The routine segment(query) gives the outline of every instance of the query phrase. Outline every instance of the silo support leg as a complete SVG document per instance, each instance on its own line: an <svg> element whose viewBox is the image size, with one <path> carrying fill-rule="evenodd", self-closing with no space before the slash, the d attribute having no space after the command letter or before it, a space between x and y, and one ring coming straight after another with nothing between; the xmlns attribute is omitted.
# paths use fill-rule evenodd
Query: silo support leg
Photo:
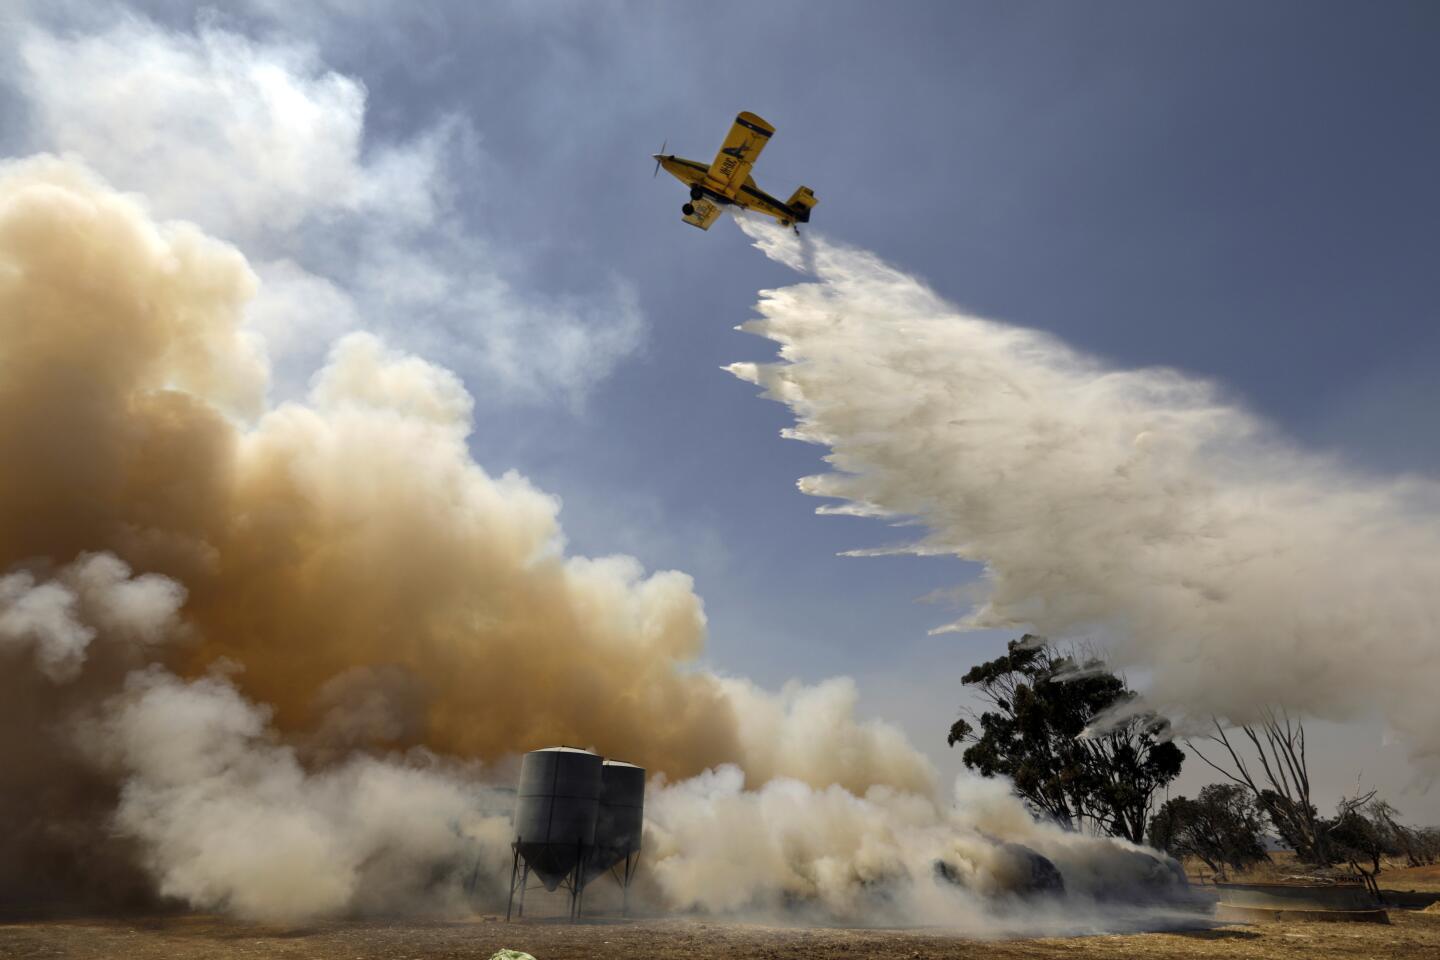
<svg viewBox="0 0 1440 960"><path fill-rule="evenodd" d="M528 876L530 869L527 861L522 866L520 889L520 899L518 907L518 916L523 919L524 913L525 892L528 886Z"/></svg>
<svg viewBox="0 0 1440 960"><path fill-rule="evenodd" d="M577 838L577 849L575 865L572 877L571 891L572 895L571 916L572 921L580 916L583 891L585 860L583 843Z"/></svg>
<svg viewBox="0 0 1440 960"><path fill-rule="evenodd" d="M628 917L628 910L630 886L634 867L638 865L638 856L627 852L625 863L623 887L622 916Z"/></svg>
<svg viewBox="0 0 1440 960"><path fill-rule="evenodd" d="M510 922L512 909L514 904L516 880L519 866L518 851L518 844L512 846L513 857L512 864L512 874L510 879L509 896L507 907L506 921ZM478 860L477 862L476 872L478 875Z"/></svg>

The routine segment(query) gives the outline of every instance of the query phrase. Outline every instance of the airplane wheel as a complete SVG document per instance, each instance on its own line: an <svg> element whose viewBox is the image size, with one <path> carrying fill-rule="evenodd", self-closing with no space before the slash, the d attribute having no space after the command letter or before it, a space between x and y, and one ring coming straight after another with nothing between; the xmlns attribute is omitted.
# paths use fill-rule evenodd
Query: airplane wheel
<svg viewBox="0 0 1440 960"><path fill-rule="evenodd" d="M682 206L682 212L686 217L693 215L695 211L694 205L687 203Z"/></svg>
<svg viewBox="0 0 1440 960"><path fill-rule="evenodd" d="M693 201L701 199L703 192L699 187L692 187L690 191L690 199Z"/></svg>

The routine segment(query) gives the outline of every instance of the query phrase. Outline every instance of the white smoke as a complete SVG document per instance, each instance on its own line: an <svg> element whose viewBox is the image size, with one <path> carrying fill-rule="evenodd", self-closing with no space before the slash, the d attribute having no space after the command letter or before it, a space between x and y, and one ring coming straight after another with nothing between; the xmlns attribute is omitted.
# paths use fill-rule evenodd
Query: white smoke
<svg viewBox="0 0 1440 960"><path fill-rule="evenodd" d="M758 318L742 327L779 343L781 363L732 365L729 369L792 408L797 424L787 435L828 448L832 472L800 480L801 491L840 502L818 512L919 520L926 533L892 551L950 555L985 563L984 600L970 615L942 629L1026 626L1049 636L1101 639L1112 664L1144 673L1146 701L1186 726L1215 715L1235 723L1255 720L1268 705L1342 722L1379 710L1425 768L1440 766L1440 591L1440 485L1426 478L1370 476L1294 446L1207 383L1168 369L1113 370L1041 333L965 315L918 281L871 255L807 234L804 240L744 219L741 225L771 258L812 275L812 281L762 293Z"/></svg>
<svg viewBox="0 0 1440 960"><path fill-rule="evenodd" d="M456 770L419 751L407 761L382 761L360 754L316 774L306 771L294 749L276 740L267 725L269 711L244 699L226 680L212 677L185 683L164 671L133 673L103 722L89 731L88 746L129 773L115 816L116 828L140 840L160 893L204 910L222 910L247 918L283 923L341 913L456 912L462 888L452 881L472 865L480 842L501 850L508 838L508 817L484 813L483 793Z"/></svg>
<svg viewBox="0 0 1440 960"><path fill-rule="evenodd" d="M325 69L305 44L258 43L234 33L206 26L192 35L168 31L139 19L127 18L101 33L68 37L32 28L21 43L22 79L42 135L56 147L95 159L111 178L143 193L159 210L183 213L218 234L235 240L276 239L300 228L307 219L354 212L422 222L435 216L433 186L440 161L433 144L410 143L367 158L361 150L366 89L354 79Z"/></svg>
<svg viewBox="0 0 1440 960"><path fill-rule="evenodd" d="M108 27L92 33L59 32L24 23L0 44L15 44L19 86L30 112L32 149L77 155L121 189L139 192L160 216L195 222L211 234L243 246L263 282L249 320L264 335L282 396L297 396L334 337L356 328L380 332L393 343L430 355L443 355L477 386L510 401L581 403L589 390L642 345L645 320L630 285L616 278L582 298L553 296L517 285L496 263L518 258L462 211L461 201L484 202L478 186L501 178L476 173L492 165L467 117L453 112L422 118L423 126L407 137L382 138L366 126L367 90L360 80L328 68L313 45L272 36L259 40L219 27L217 18L203 18L195 31L170 30L136 15L97 16Z"/></svg>
<svg viewBox="0 0 1440 960"><path fill-rule="evenodd" d="M879 785L859 795L835 786L819 789L785 778L749 789L739 768L725 766L683 782L651 790L647 799L646 884L672 909L777 917L785 914L830 922L943 925L977 934L1071 930L1093 924L1113 930L1130 924L1117 905L1161 901L1177 895L1183 886L1177 866L1159 854L1126 843L1083 835L1035 821L1014 798L1007 784L962 775L955 784L954 802Z"/></svg>
<svg viewBox="0 0 1440 960"><path fill-rule="evenodd" d="M34 571L18 570L0 578L0 651L32 650L36 667L52 681L62 683L74 679L81 670L89 646L102 629L110 641L144 647L161 642L179 630L178 612L185 599L185 590L170 579L152 573L132 578L130 567L111 554L84 555L50 579L38 579Z"/></svg>

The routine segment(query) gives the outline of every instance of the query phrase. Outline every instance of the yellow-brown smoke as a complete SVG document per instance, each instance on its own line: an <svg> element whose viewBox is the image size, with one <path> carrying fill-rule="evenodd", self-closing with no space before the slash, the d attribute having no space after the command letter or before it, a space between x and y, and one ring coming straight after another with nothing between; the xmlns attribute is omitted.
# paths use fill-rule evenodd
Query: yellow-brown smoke
<svg viewBox="0 0 1440 960"><path fill-rule="evenodd" d="M339 342L305 402L266 408L263 348L242 325L256 281L240 253L185 224L152 222L138 199L119 195L72 161L41 157L0 167L0 464L0 571L37 556L62 564L87 551L112 553L138 572L165 575L189 591L183 614L195 640L160 659L190 675L224 657L240 666L236 681L247 695L271 707L280 729L320 731L348 747L424 745L447 754L489 759L556 742L591 746L677 778L736 761L756 783L781 774L861 790L875 783L928 790L930 768L891 728L855 725L846 688L776 697L686 666L702 651L706 618L689 576L671 570L647 575L631 557L567 557L553 499L514 473L490 476L470 456L471 399L454 375L359 334ZM783 750L783 730L758 728L756 711L782 724L813 708L843 748Z"/></svg>
<svg viewBox="0 0 1440 960"><path fill-rule="evenodd" d="M582 744L635 761L672 781L653 783L643 895L657 908L783 911L798 902L844 920L983 922L993 896L1030 889L1039 857L1082 899L1172 883L1168 867L1148 854L1036 824L1004 790L952 812L936 792L931 767L892 725L855 719L856 687L846 677L772 692L697 668L706 618L688 575L645 572L633 558L567 556L554 501L514 472L492 477L470 456L471 398L453 374L359 334L340 340L303 403L266 404L264 345L246 332L243 314L256 283L242 255L186 224L152 222L139 199L117 194L76 162L44 157L0 166L0 901L123 906L164 899L274 922L373 911L465 909L462 877L478 877L481 902L511 861L505 796L485 787L484 763L555 742Z"/></svg>

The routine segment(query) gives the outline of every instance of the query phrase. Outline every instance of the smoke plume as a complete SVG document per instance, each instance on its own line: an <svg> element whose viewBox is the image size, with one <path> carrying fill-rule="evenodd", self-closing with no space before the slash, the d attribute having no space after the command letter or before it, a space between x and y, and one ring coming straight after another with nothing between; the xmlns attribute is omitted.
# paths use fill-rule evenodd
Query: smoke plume
<svg viewBox="0 0 1440 960"><path fill-rule="evenodd" d="M0 181L0 339L5 375L0 385L0 461L23 466L0 475L0 565L100 551L183 586L195 644L169 652L163 661L185 673L227 657L244 668L235 681L247 695L270 706L277 727L291 731L353 707L346 695L383 698L398 683L412 717L390 728L389 747L418 745L465 757L491 758L557 741L591 745L678 777L755 753L754 777L786 775L783 744L740 720L738 708L825 714L815 728L832 726L831 697L801 694L751 705L745 686L687 669L703 646L705 618L689 577L671 570L647 575L632 557L567 557L554 500L514 473L491 477L469 455L472 402L455 375L359 334L340 340L306 401L263 410L264 367L239 326L254 281L239 253L184 225L152 223L134 200L113 193L72 163L41 159L7 166ZM7 649L27 641L51 677L74 670L87 636L58 587L29 591L0 621ZM914 751L896 751L893 729L851 725L837 733L853 741L830 753L838 766L801 773L818 784L926 786L931 772ZM143 608L150 581L136 581L92 603L119 631ZM25 587L24 574L12 574L3 595Z"/></svg>
<svg viewBox="0 0 1440 960"><path fill-rule="evenodd" d="M859 795L836 786L818 789L794 780L777 780L749 790L739 769L725 766L652 793L648 802L644 882L672 908L728 913L788 914L823 921L940 925L979 934L1122 928L1138 922L1116 908L1123 904L1157 903L1176 896L1184 884L1177 865L1153 851L1068 831L1035 820L1010 794L1008 784L960 776L951 805L934 797L877 785ZM1155 925L1158 915L1151 911L1138 923Z"/></svg>
<svg viewBox="0 0 1440 960"><path fill-rule="evenodd" d="M246 700L225 679L206 677L187 683L162 670L132 673L103 720L85 733L88 747L128 776L113 820L118 831L141 842L142 861L157 879L160 895L254 919L285 922L341 913L447 912L458 908L461 887L446 880L472 868L479 848L501 851L509 838L509 821L502 808L490 809L463 771L419 751L402 761L382 761L359 753L311 773L294 750L268 736L269 711Z"/></svg>
<svg viewBox="0 0 1440 960"><path fill-rule="evenodd" d="M183 218L244 249L250 266L264 281L246 307L248 326L265 332L273 392L292 398L304 396L304 384L337 334L360 329L383 333L390 344L446 359L481 395L517 402L580 401L642 344L646 329L632 289L618 278L580 297L561 297L514 282L524 270L496 268L507 260L506 239L479 228L463 209L484 196L476 170L498 170L464 112L439 111L409 136L395 138L367 123L367 89L360 79L329 68L312 45L277 31L261 39L222 28L224 17L201 15L193 31L171 29L129 11L107 10L93 14L94 30L47 29L39 23L17 23L0 40L1 64L15 63L14 85L23 97L35 149L77 154L116 187L140 192L159 216Z"/></svg>
<svg viewBox="0 0 1440 960"><path fill-rule="evenodd" d="M112 800L120 836L139 844L162 892L255 915L273 912L252 891L305 913L363 902L356 864L375 860L336 805L384 793L380 769L343 760L358 750L400 752L417 748L487 762L557 741L590 745L676 778L734 761L757 783L782 775L861 791L875 782L928 791L931 768L890 726L853 720L854 691L842 683L774 695L691 668L704 643L704 610L685 574L644 572L633 558L566 556L555 501L515 474L489 476L466 449L472 403L456 376L359 334L340 341L305 402L265 409L263 350L240 327L255 281L240 253L184 224L152 222L136 198L119 195L75 163L43 157L0 167L0 463L0 656L6 657L6 798L28 853L9 859L17 886L37 859L78 870ZM31 777L49 787L73 779L73 831L58 831L43 793L18 789ZM279 735L302 739L312 755L342 764L319 781L308 780ZM311 883L286 865L294 858L333 866L334 884ZM435 787L436 824L458 819L459 792ZM277 884L245 882L286 876L314 893L308 900ZM232 665L229 678L187 681L220 663ZM799 751L788 729L822 741ZM107 766L115 779L103 790L89 789Z"/></svg>
<svg viewBox="0 0 1440 960"><path fill-rule="evenodd" d="M918 281L869 254L808 235L804 242L758 224L741 223L768 256L813 276L811 281L764 293L748 330L779 343L781 363L729 367L790 407L797 421L787 435L828 448L832 472L799 481L803 492L840 501L819 511L919 521L926 532L892 551L950 555L985 563L984 595L971 614L943 629L1025 626L1053 637L1083 636L1102 641L1112 663L1144 675L1146 701L1187 727L1214 715L1234 723L1256 720L1267 706L1342 722L1378 710L1432 774L1440 764L1440 704L1433 692L1440 665L1440 486L1429 479L1372 477L1294 446L1207 383L1168 369L1113 370L1040 333L964 315Z"/></svg>
<svg viewBox="0 0 1440 960"><path fill-rule="evenodd" d="M567 555L555 500L514 472L493 476L471 458L472 399L454 374L360 333L339 340L304 401L267 406L264 346L242 324L257 282L242 254L188 224L153 221L140 198L115 192L78 162L43 156L0 166L0 463L0 896L11 903L124 909L175 903L278 923L353 913L451 912L495 904L509 860L509 786L517 752L554 743L584 744L643 765L657 775L646 835L645 899L652 909L811 911L830 918L953 921L994 913L1000 900L1064 886L1075 903L1172 885L1168 866L1143 851L1037 824L1002 788L948 809L930 766L892 725L855 719L855 684L844 678L772 692L698 668L706 619L689 577L674 570L647 574L633 558Z"/></svg>

